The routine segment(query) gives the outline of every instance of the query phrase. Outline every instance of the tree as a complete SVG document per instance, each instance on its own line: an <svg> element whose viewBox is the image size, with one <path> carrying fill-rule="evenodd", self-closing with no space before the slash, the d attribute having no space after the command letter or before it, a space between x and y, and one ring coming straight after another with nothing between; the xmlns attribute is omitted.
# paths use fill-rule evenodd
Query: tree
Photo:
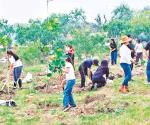
<svg viewBox="0 0 150 125"><path fill-rule="evenodd" d="M129 9L131 8L128 7L128 5L122 4L116 8L113 12L113 16L112 19L126 20L126 21L130 20L133 16L133 11Z"/></svg>

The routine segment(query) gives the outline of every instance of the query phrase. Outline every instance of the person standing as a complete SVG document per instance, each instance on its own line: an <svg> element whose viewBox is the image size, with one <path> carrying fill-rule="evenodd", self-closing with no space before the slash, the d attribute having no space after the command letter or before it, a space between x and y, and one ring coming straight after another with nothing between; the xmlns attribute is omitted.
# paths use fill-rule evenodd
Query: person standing
<svg viewBox="0 0 150 125"><path fill-rule="evenodd" d="M117 47L116 43L114 39L111 39L110 44L111 58L111 64L113 65L117 64Z"/></svg>
<svg viewBox="0 0 150 125"><path fill-rule="evenodd" d="M131 51L128 47L129 42L131 39L127 37L129 36L123 36L121 40L120 55L120 64L124 72L124 81L123 79L122 85L119 91L123 93L129 92L128 85L128 83L131 79L131 62L135 62L134 61L131 56Z"/></svg>
<svg viewBox="0 0 150 125"><path fill-rule="evenodd" d="M135 51L133 41L133 39L131 35L127 35L127 36L129 39L130 40L128 46L127 44L128 47L131 51L131 58L134 59L135 57ZM133 69L134 65L131 61L131 66L130 64L131 68L131 72Z"/></svg>
<svg viewBox="0 0 150 125"><path fill-rule="evenodd" d="M71 62L74 68L74 49L71 45L67 45L66 48L65 52L66 50L66 55L67 55L71 58Z"/></svg>
<svg viewBox="0 0 150 125"><path fill-rule="evenodd" d="M147 79L148 84L150 85L150 41L149 41L146 46L145 48L146 52L145 52L148 60L147 63L146 69Z"/></svg>
<svg viewBox="0 0 150 125"><path fill-rule="evenodd" d="M66 60L65 67L63 70L63 72L64 72L66 76L65 75L65 80L62 81L67 83L65 85L63 88L64 88L64 94L63 103L64 111L66 111L70 108L76 107L76 105L72 95L72 90L74 86L76 81L74 80L76 79L75 76L74 69L71 63L71 60L69 56Z"/></svg>
<svg viewBox="0 0 150 125"><path fill-rule="evenodd" d="M22 62L19 57L19 56L14 53L10 50L8 50L7 53L8 59L10 63L10 71L13 75L14 80L14 84L13 88L16 89L17 83L19 86L19 88L22 88L22 81L20 77L21 77L22 70L23 66Z"/></svg>
<svg viewBox="0 0 150 125"><path fill-rule="evenodd" d="M142 63L143 59L143 46L141 42L141 40L138 40L135 46L136 58L136 63L140 62L139 61L139 58Z"/></svg>
<svg viewBox="0 0 150 125"><path fill-rule="evenodd" d="M98 66L99 61L97 60L99 59L87 59L81 63L79 67L79 71L81 78L81 83L80 87L82 88L85 87L85 77L88 76L90 80L91 84L92 82L92 77L91 66L94 65Z"/></svg>

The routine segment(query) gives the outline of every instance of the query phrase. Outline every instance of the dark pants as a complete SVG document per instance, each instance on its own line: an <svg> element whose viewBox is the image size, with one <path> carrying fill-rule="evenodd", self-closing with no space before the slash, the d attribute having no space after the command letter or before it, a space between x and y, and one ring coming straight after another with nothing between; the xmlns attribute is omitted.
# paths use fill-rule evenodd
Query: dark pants
<svg viewBox="0 0 150 125"><path fill-rule="evenodd" d="M131 72L133 69L134 64L132 63L130 64Z"/></svg>
<svg viewBox="0 0 150 125"><path fill-rule="evenodd" d="M115 50L111 52L111 63L112 65L117 64L117 50Z"/></svg>
<svg viewBox="0 0 150 125"><path fill-rule="evenodd" d="M106 82L105 78L101 76L102 77L96 78L92 78L93 85L92 83L91 91L96 85L96 88L101 88L99 87L105 86Z"/></svg>
<svg viewBox="0 0 150 125"><path fill-rule="evenodd" d="M123 69L124 73L124 80L122 84L122 85L127 86L128 86L128 83L131 79L131 69L130 65L125 63L122 63L120 64Z"/></svg>
<svg viewBox="0 0 150 125"><path fill-rule="evenodd" d="M68 80L67 79L66 84L64 91L64 95L63 102L64 109L68 107L69 104L71 107L75 107L76 105L73 98L72 93L73 86L75 85L75 80Z"/></svg>
<svg viewBox="0 0 150 125"><path fill-rule="evenodd" d="M147 63L146 71L147 77L147 81L150 82L150 58Z"/></svg>
<svg viewBox="0 0 150 125"><path fill-rule="evenodd" d="M14 81L14 87L16 87L17 83L19 84L19 88L23 87L22 86L22 80L20 78L23 66L19 66L21 67L15 67L13 71Z"/></svg>
<svg viewBox="0 0 150 125"><path fill-rule="evenodd" d="M81 87L85 87L85 78L88 74L87 73L87 68L84 68L81 64L79 67L79 71L81 78ZM90 72L90 79L92 79L92 72Z"/></svg>
<svg viewBox="0 0 150 125"><path fill-rule="evenodd" d="M143 58L143 53L141 52L139 53L137 53L136 56L136 61L138 64L140 58L142 62Z"/></svg>

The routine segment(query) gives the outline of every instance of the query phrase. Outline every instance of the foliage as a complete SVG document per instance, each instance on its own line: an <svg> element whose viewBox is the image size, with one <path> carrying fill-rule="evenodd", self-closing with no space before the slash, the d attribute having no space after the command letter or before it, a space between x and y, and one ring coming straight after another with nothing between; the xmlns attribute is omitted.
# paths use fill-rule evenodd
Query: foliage
<svg viewBox="0 0 150 125"><path fill-rule="evenodd" d="M116 19L123 20L127 21L131 19L133 15L133 11L129 9L131 8L127 7L129 6L125 4L122 4L119 6L115 9L114 8L113 15L112 19Z"/></svg>
<svg viewBox="0 0 150 125"><path fill-rule="evenodd" d="M17 52L22 60L23 60L24 63L29 64L40 62L39 63L42 61L43 63L43 57L44 59L42 49L43 49L42 46L42 44L38 41L35 42L27 43L23 46L19 46L17 50Z"/></svg>
<svg viewBox="0 0 150 125"><path fill-rule="evenodd" d="M147 10L143 11L139 13L136 13L138 14L134 17L132 19L130 23L132 28L132 33L134 36L143 40L144 40L148 41L146 40L150 39L150 33L149 35L150 29L150 10ZM144 38L145 37L147 38Z"/></svg>
<svg viewBox="0 0 150 125"><path fill-rule="evenodd" d="M6 36L0 37L0 44L4 46L5 48L11 41L11 40L8 36L4 35Z"/></svg>

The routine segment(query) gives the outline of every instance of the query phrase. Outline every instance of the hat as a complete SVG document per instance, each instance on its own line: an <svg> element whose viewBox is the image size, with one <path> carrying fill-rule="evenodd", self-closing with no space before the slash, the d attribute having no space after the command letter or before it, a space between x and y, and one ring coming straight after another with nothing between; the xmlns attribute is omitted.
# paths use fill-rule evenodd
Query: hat
<svg viewBox="0 0 150 125"><path fill-rule="evenodd" d="M132 39L127 36L122 36L121 39L121 43L128 43L130 41L132 41L130 40Z"/></svg>

